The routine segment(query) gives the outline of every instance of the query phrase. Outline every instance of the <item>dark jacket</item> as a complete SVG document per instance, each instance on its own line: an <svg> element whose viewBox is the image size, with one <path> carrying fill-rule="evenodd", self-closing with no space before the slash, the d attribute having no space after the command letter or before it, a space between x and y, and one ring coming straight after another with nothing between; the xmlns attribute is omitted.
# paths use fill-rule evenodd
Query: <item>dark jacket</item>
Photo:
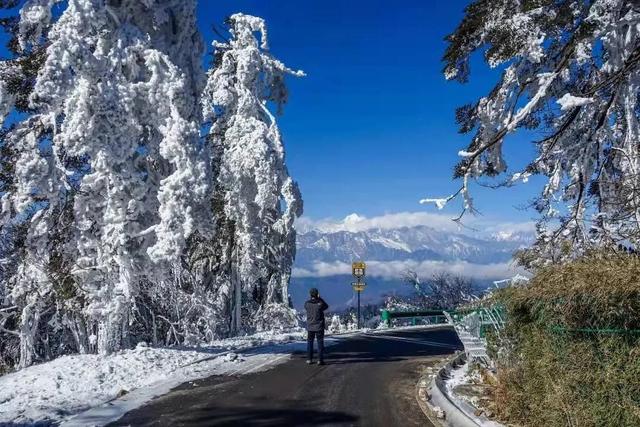
<svg viewBox="0 0 640 427"><path fill-rule="evenodd" d="M307 315L307 331L323 331L325 328L325 320L324 311L329 308L327 304L322 298L318 297L319 298L312 298L305 303L305 307Z"/></svg>

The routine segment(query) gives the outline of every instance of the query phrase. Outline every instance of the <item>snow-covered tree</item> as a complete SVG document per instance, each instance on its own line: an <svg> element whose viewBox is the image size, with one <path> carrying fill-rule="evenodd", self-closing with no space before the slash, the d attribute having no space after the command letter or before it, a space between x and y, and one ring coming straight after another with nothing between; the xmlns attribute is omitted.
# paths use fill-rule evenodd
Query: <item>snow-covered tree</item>
<svg viewBox="0 0 640 427"><path fill-rule="evenodd" d="M0 133L0 194L2 198L2 214L0 218L0 302L0 368L14 364L20 357L21 349L25 356L23 361L30 363L32 353L28 351L29 347L29 327L19 319L29 318L30 307L43 304L34 294L28 303L26 288L16 296L17 303L9 299L13 289L10 280L18 275L23 257L29 218L35 213L34 209L28 210L21 216L11 218L7 208L10 203L7 193L16 191L18 182L16 173L16 166L24 163L25 151L29 152L29 145L17 145L13 143L17 138L10 136L12 132L23 133L30 126L33 135L43 135L43 129L35 119L20 127L6 118L11 111L25 115L29 110L29 97L33 89L33 82L44 60L43 47L27 52L22 52L19 47L18 13L10 13L0 20L0 24L9 36L7 47L13 58L0 62L0 124L4 125ZM0 9L10 10L16 6L17 1L0 1Z"/></svg>
<svg viewBox="0 0 640 427"><path fill-rule="evenodd" d="M56 308L42 302L55 290L67 289L79 311L63 315L65 327L73 333L78 351L108 352L119 349L128 339L130 316L143 277L166 270L159 267L178 260L190 235L199 226L198 209L207 191L207 168L198 149L200 117L198 100L204 77L200 67L202 44L195 26L195 1L135 0L68 0L60 14L51 12L58 0L30 0L21 8L18 40L23 53L44 52L29 99L30 116L10 129L4 141L17 153L11 186L3 194L3 224L15 223L25 228L19 267L11 280L9 297L21 311L19 315L22 366L33 362L40 316ZM17 99L5 78L0 84L0 105L6 114L14 109Z"/></svg>
<svg viewBox="0 0 640 427"><path fill-rule="evenodd" d="M292 223L302 212L302 202L297 185L289 176L285 163L284 148L275 118L269 109L269 103L275 104L279 111L288 98L284 80L286 75L303 76L304 72L291 70L269 54L265 22L260 18L236 13L228 19L232 39L227 42L215 42L216 66L210 73L202 101L204 114L211 122L209 142L213 159L215 187L213 198L222 207L218 210L228 227L225 261L228 268L228 287L219 291L228 298L231 320L231 333L237 333L242 330L243 307L254 303L258 311L249 317L258 328L297 321L288 301L288 284L295 252L295 231ZM260 32L260 41L254 34Z"/></svg>
<svg viewBox="0 0 640 427"><path fill-rule="evenodd" d="M247 328L272 329L298 323L287 290L295 251L294 219L303 211L298 187L287 173L281 136L269 106L282 107L286 100L285 74L299 75L268 55L264 20L239 14L230 18L232 42L217 44L217 61L207 83L202 64L203 43L196 28L195 1L149 0L27 0L16 18L0 18L0 24L16 36L8 42L14 57L0 62L0 117L7 120L2 129L0 176L0 366L17 363L22 366L70 352L111 352L143 339L158 344L196 345ZM203 121L212 128L204 143L200 135ZM0 8L15 6L18 2L0 0ZM260 30L262 43L253 35Z"/></svg>
<svg viewBox="0 0 640 427"><path fill-rule="evenodd" d="M470 187L473 181L485 177L498 179L498 185L508 186L527 181L532 174L546 177L546 184L534 206L540 213L538 248L553 261L594 244L614 244L622 239L640 243L640 131L638 122L640 70L640 6L638 2L623 0L544 0L524 1L502 0L477 0L467 6L465 16L456 30L447 37L449 45L444 57L446 78L466 82L469 76L471 55L481 51L489 66L502 68L502 76L491 92L474 104L461 107L456 114L461 133L475 132L467 149L460 151L461 160L455 169L455 177L463 181L458 193L443 199L426 199L422 202L435 202L440 207L458 196L462 197L465 212L474 210ZM509 170L502 150L510 135L516 132L543 135L534 141L538 153L522 170ZM558 241L564 241L568 251L559 250Z"/></svg>
<svg viewBox="0 0 640 427"><path fill-rule="evenodd" d="M339 315L335 314L331 317L331 321L329 326L328 329L331 333L338 333L342 331L343 327L342 323L341 325L341 320Z"/></svg>

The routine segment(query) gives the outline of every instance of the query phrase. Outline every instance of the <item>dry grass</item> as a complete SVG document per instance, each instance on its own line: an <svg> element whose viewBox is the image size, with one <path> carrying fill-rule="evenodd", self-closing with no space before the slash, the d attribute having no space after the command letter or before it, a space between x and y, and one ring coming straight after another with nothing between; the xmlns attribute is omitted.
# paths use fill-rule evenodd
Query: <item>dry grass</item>
<svg viewBox="0 0 640 427"><path fill-rule="evenodd" d="M523 316L522 321L543 323L547 325L552 324L569 328L591 328L640 329L640 258L606 253L592 255L563 265L550 267L540 270L532 280L528 287L508 290L504 296L511 312L517 316Z"/></svg>
<svg viewBox="0 0 640 427"><path fill-rule="evenodd" d="M572 332L559 332L552 330L553 325L568 329L612 329L621 330L640 329L640 258L599 253L570 263L541 270L527 288L507 289L496 297L507 309L507 323L500 340L493 342L494 352L501 355L498 359L499 370L495 396L500 417L518 425L537 426L640 426L640 335L632 333Z"/></svg>

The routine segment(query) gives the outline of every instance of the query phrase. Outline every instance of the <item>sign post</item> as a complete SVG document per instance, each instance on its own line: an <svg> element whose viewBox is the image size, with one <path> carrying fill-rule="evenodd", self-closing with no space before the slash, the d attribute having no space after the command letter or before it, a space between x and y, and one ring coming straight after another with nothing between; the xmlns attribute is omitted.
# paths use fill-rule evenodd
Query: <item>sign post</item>
<svg viewBox="0 0 640 427"><path fill-rule="evenodd" d="M363 280L366 274L366 264L363 262L352 262L352 275L356 278L356 282L352 283L352 287L357 293L357 327L359 330L361 326L360 305L360 293L365 289L366 285Z"/></svg>

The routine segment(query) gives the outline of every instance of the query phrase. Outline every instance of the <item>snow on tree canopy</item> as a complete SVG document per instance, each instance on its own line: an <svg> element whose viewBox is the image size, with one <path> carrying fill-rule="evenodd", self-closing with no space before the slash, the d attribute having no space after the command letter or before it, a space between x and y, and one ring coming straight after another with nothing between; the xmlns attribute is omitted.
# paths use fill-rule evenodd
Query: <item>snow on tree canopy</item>
<svg viewBox="0 0 640 427"><path fill-rule="evenodd" d="M563 257L558 251L557 239L572 242L568 247L582 249L594 244L614 244L619 241L640 242L640 167L638 111L638 98L640 78L640 11L636 3L623 0L555 1L522 2L507 0L477 0L467 6L465 16L455 32L447 37L449 45L444 57L446 78L464 82L468 79L470 56L477 51L482 51L488 64L503 69L501 78L493 90L475 104L462 107L456 113L461 132L476 132L455 170L455 177L462 179L461 189L445 201L462 195L465 211L473 211L474 207L470 191L471 182L482 177L508 176L501 185L509 185L533 174L545 176L548 182L534 205L541 215L537 246L554 261ZM544 136L535 141L538 153L523 170L509 171L502 151L507 135L523 129L535 130ZM424 202L441 202L443 198L429 198Z"/></svg>
<svg viewBox="0 0 640 427"><path fill-rule="evenodd" d="M226 43L214 42L218 66L210 72L202 102L205 117L211 120L210 140L217 157L215 163L220 164L216 180L224 201L224 213L234 226L233 237L234 247L231 261L232 279L230 293L234 297L232 327L238 332L241 328L243 293L257 295L258 311L254 317L257 327L273 327L275 323L295 323L295 317L288 304L288 284L295 252L295 233L293 226L294 219L302 214L302 201L297 184L290 178L285 163L281 136L274 117L268 108L268 102L274 102L279 110L288 98L284 79L286 75L304 76L303 71L293 71L269 54L265 22L260 18L236 13L228 19L232 40Z"/></svg>
<svg viewBox="0 0 640 427"><path fill-rule="evenodd" d="M197 213L208 192L207 167L199 148L200 109L199 96L205 79L200 60L204 48L195 24L195 1L139 0L69 0L57 20L51 10L58 0L27 0L20 13L19 40L24 54L43 51L43 59L29 97L32 115L9 133L7 140L18 154L12 186L3 213L26 229L25 254L13 280L11 298L22 308L21 365L31 364L41 315L51 312L51 297L63 295L77 305L60 319L73 333L78 351L112 352L127 344L140 279L163 271L161 267L180 258L189 236L199 227ZM12 97L2 85L0 97L3 112L9 111Z"/></svg>
<svg viewBox="0 0 640 427"><path fill-rule="evenodd" d="M0 235L0 366L23 366L69 353L109 353L144 340L155 345L196 345L249 330L280 329L298 324L296 313L290 306L288 287L295 251L294 220L303 212L299 189L287 172L283 143L269 104L282 108L287 98L284 76L304 74L287 68L268 53L265 21L240 14L230 17L232 41L216 45L218 62L207 78L202 67L203 44L196 26L195 1L149 0L29 0L21 8L19 25L11 30L13 58L0 62L0 113L4 119L0 179L1 210ZM200 134L205 126L212 126L207 138Z"/></svg>

